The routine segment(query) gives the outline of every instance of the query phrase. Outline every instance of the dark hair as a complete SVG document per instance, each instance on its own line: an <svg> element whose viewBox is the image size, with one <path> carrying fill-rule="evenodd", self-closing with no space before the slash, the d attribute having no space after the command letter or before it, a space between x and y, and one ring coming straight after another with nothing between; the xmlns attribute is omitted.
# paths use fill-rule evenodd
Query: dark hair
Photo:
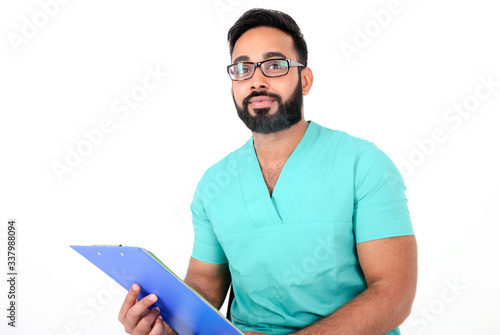
<svg viewBox="0 0 500 335"><path fill-rule="evenodd" d="M255 8L245 12L228 31L228 40L230 51L230 55L232 56L235 43L246 31L256 27L264 26L276 28L284 32L292 37L298 56L298 61L307 67L307 55L308 55L306 43L298 25L288 14L275 10L268 10L259 8Z"/></svg>

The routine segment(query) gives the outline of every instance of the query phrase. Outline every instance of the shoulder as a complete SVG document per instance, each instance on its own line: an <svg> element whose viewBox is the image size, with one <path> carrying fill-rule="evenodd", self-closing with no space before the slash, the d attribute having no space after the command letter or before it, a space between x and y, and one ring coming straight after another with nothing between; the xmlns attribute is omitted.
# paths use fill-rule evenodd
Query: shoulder
<svg viewBox="0 0 500 335"><path fill-rule="evenodd" d="M240 156L245 155L250 152L249 147L253 148L253 138L250 138L244 145L228 154L223 158L218 161L206 169L200 181L201 184L205 184L209 182L225 183L225 182L238 174L238 160Z"/></svg>
<svg viewBox="0 0 500 335"><path fill-rule="evenodd" d="M345 173L349 173L353 175L356 183L373 179L375 182L381 179L387 179L399 182L402 182L401 174L390 157L372 142L368 140L351 135L343 131L331 129L314 124L317 129L317 136L320 142L322 149L321 159L326 162L330 161L334 169L342 169Z"/></svg>
<svg viewBox="0 0 500 335"><path fill-rule="evenodd" d="M315 123L311 122L316 129L317 139L324 146L331 149L336 148L335 152L345 157L351 157L358 161L360 157L365 158L374 158L378 156L385 156L384 152L380 149L371 141L358 137L352 135L344 131L328 128Z"/></svg>

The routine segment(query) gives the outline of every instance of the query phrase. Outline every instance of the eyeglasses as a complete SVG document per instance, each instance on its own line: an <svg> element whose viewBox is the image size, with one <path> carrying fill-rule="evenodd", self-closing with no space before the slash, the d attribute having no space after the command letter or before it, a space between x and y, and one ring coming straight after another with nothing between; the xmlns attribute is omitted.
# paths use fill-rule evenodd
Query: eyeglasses
<svg viewBox="0 0 500 335"><path fill-rule="evenodd" d="M287 75L291 66L305 66L301 64L288 59L272 59L267 61L253 63L251 62L241 62L233 64L227 66L227 70L231 80L236 81L241 81L249 79L253 76L256 68L259 67L265 77L278 77Z"/></svg>

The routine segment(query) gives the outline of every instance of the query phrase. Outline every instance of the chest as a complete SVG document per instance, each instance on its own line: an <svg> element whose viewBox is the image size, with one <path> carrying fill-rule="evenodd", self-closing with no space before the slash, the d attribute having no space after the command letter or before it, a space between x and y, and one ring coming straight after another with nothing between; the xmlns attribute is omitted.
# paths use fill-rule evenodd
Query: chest
<svg viewBox="0 0 500 335"><path fill-rule="evenodd" d="M273 191L279 177L284 165L284 161L283 163L273 164L275 165L261 166L261 168L262 174L264 179L270 195L271 195Z"/></svg>
<svg viewBox="0 0 500 335"><path fill-rule="evenodd" d="M249 164L239 168L234 175L228 172L221 171L208 175L202 194L204 198L205 210L216 234L222 242L226 236L243 236L250 230L278 225L317 222L351 222L353 214L353 179L352 168L345 169L339 166L335 168L323 158L320 164L309 163L298 166L289 163L272 166L255 161L251 170ZM233 171L227 167L226 171Z"/></svg>

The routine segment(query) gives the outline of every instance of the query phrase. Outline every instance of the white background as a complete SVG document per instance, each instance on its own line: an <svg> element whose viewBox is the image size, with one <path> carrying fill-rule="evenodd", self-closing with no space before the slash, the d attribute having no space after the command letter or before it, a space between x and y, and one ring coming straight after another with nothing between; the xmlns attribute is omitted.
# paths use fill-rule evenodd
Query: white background
<svg viewBox="0 0 500 335"><path fill-rule="evenodd" d="M497 242L500 175L499 151L500 59L498 4L491 0L457 1L401 0L381 27L374 14L391 7L391 0L327 2L311 1L156 1L70 1L52 8L51 16L42 13L43 1L10 1L0 3L0 200L1 278L6 277L6 238L8 218L18 219L18 273L17 328L7 327L7 287L5 279L0 286L0 333L5 334L123 334L117 315L126 291L114 289L108 277L71 249L68 245L104 243L143 246L152 251L183 277L191 251L193 234L188 210L196 184L206 168L243 144L251 136L235 113L225 66L230 62L226 40L227 30L242 13L252 7L275 8L289 13L301 27L309 47L309 64L315 76L314 88L305 99L306 119L370 140L388 154L401 169L403 159L413 161L411 173L405 173L410 210L419 248L419 283L412 314L401 328L404 334L500 334L498 275L500 248ZM137 94L149 68L169 73L127 116L115 112L122 95ZM88 154L59 180L52 165L65 164L69 150L76 150L79 144ZM108 118L114 126L95 146L85 148L83 132L95 129ZM471 104L469 117L459 118L446 110L466 101ZM489 97L479 100L473 97L482 79L495 81L497 86L479 88L479 92ZM436 128L441 129L440 144L428 142ZM346 57L340 45L356 47L358 52ZM358 32L369 29L368 42ZM40 27L29 30L27 21ZM419 149L418 141L427 145Z"/></svg>

